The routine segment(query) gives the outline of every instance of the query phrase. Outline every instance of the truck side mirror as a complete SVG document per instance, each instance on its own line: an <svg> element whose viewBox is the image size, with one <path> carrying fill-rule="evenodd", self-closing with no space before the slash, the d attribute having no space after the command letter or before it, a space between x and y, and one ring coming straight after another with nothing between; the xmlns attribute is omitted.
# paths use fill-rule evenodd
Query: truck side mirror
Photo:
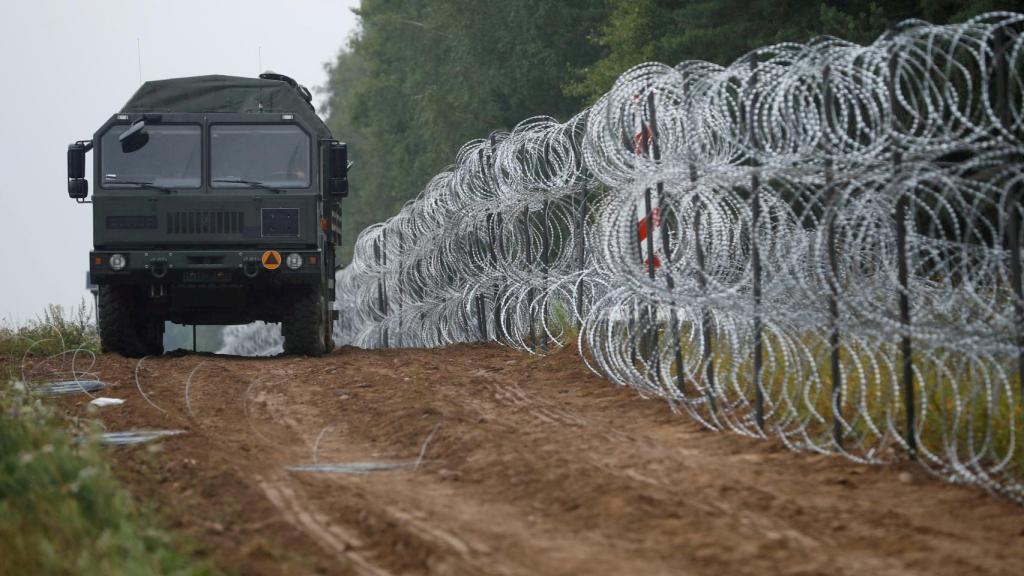
<svg viewBox="0 0 1024 576"><path fill-rule="evenodd" d="M332 141L329 148L329 178L347 178L348 166L347 145L344 143Z"/></svg>
<svg viewBox="0 0 1024 576"><path fill-rule="evenodd" d="M80 179L85 177L85 155L87 151L86 145L81 142L76 142L68 146L67 157L67 177L70 179Z"/></svg>
<svg viewBox="0 0 1024 576"><path fill-rule="evenodd" d="M85 155L92 147L92 141L79 141L68 146L67 157L68 191L69 197L78 201L84 200L88 194L88 182L85 177Z"/></svg>
<svg viewBox="0 0 1024 576"><path fill-rule="evenodd" d="M327 177L328 191L332 196L345 197L348 195L348 182L347 178L349 163L348 165L347 146L345 143L334 141L329 143L328 154L328 172Z"/></svg>
<svg viewBox="0 0 1024 576"><path fill-rule="evenodd" d="M70 198L77 200L84 200L88 195L88 182L85 178L69 179L68 182L68 194Z"/></svg>

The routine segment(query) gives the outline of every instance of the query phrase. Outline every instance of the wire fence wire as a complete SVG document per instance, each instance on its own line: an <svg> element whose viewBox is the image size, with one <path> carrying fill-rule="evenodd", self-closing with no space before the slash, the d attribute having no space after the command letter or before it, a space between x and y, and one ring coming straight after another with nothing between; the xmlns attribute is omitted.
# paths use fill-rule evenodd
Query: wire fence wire
<svg viewBox="0 0 1024 576"><path fill-rule="evenodd" d="M1021 287L1024 72L1024 15L992 12L957 26L906 21L867 47L832 38L761 48L724 67L692 60L678 65L644 64L627 71L596 104L563 124L541 116L463 146L453 167L439 174L394 217L361 232L352 263L337 276L337 341L362 347L436 347L461 342L497 341L535 354L575 342L586 365L612 381L664 399L708 428L781 439L791 449L842 455L855 461L877 463L910 457L949 481L976 484L1024 503L1024 417L1021 398L1024 367L1024 300ZM281 348L273 327L244 327L228 331L228 352L273 353Z"/></svg>

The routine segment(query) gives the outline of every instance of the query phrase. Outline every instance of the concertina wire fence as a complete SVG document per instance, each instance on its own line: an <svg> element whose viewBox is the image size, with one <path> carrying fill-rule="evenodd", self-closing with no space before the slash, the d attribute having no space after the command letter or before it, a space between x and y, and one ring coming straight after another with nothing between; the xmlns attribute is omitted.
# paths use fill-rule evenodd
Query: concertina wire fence
<svg viewBox="0 0 1024 576"><path fill-rule="evenodd" d="M461 342L497 341L536 354L576 341L583 362L612 381L661 398L707 427L755 437L776 437L791 447L875 464L910 457L950 481L976 484L1024 504L1024 417L1021 398L1024 367L1024 302L1021 285L1024 73L1024 14L990 13L959 25L937 26L907 21L866 47L831 38L759 48L726 67L691 60L678 65L644 64L629 70L596 104L563 124L543 116L463 146L454 166L438 175L395 216L360 233L351 264L337 275L337 342L366 348L443 346ZM282 350L276 326L229 328L225 353L269 354Z"/></svg>

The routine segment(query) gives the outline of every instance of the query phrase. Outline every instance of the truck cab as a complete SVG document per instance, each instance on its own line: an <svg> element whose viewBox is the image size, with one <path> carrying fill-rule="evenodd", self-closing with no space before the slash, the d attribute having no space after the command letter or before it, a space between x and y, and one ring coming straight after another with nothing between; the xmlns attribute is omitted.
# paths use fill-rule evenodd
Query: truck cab
<svg viewBox="0 0 1024 576"><path fill-rule="evenodd" d="M98 287L98 324L103 350L133 357L161 354L164 323L225 325L254 322L282 323L285 353L319 355L333 349L335 247L340 240L341 199L347 195L347 146L335 139L314 111L308 90L283 75L268 73L256 78L206 76L146 82L121 110L110 117L89 140L74 142L68 148L68 193L75 201L92 204L94 247L89 256L90 277ZM91 151L94 191L90 201L85 155Z"/></svg>

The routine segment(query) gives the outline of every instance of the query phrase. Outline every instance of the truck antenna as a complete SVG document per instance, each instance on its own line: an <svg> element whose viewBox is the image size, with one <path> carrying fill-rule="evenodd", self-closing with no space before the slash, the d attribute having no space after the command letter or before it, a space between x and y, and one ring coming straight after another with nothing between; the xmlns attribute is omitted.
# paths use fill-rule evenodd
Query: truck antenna
<svg viewBox="0 0 1024 576"><path fill-rule="evenodd" d="M258 44L258 65L257 78L262 72L262 46ZM258 111L262 113L262 85L258 89Z"/></svg>

